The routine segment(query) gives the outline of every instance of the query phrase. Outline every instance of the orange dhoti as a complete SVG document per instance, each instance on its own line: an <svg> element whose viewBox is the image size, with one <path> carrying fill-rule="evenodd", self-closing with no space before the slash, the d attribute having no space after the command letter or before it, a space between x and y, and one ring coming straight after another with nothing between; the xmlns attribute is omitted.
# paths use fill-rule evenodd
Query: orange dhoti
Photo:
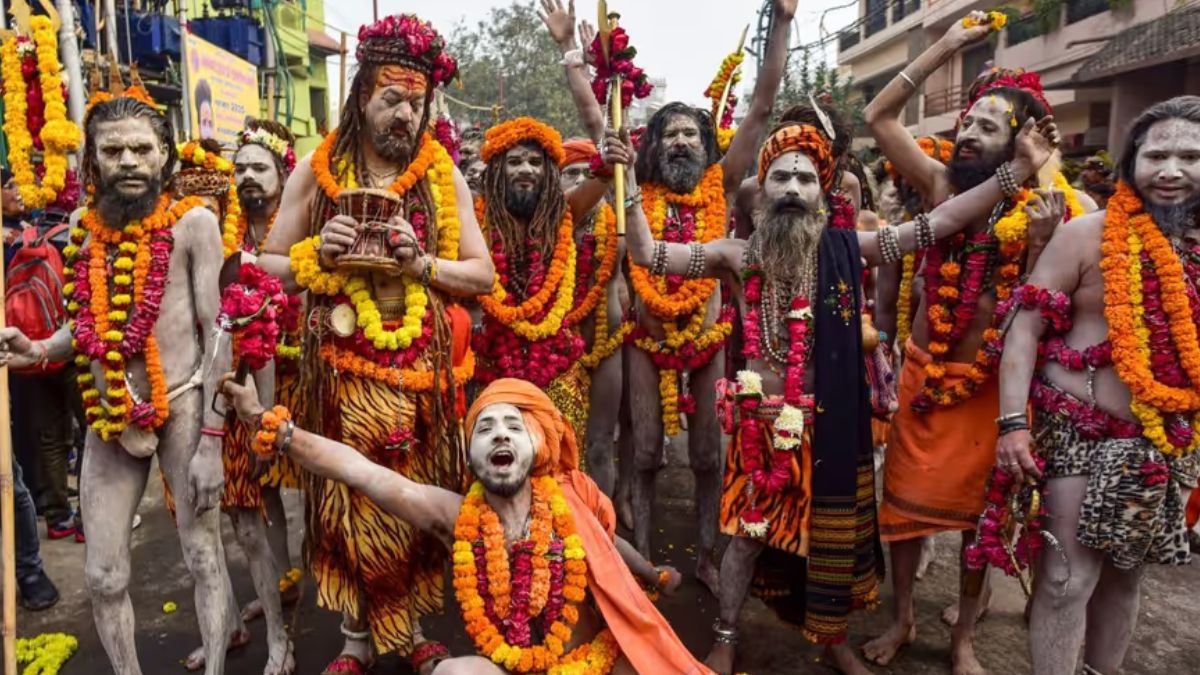
<svg viewBox="0 0 1200 675"><path fill-rule="evenodd" d="M979 387L973 397L949 408L935 407L927 413L913 412L911 402L925 384L924 367L930 360L929 355L910 340L905 348L906 356L899 382L899 408L896 412L886 453L883 497L879 515L881 538L885 541L897 541L932 535L941 531L973 530L983 509L987 477L994 465L997 430L995 422L999 407L999 390L995 378ZM944 386L949 389L965 377L971 364L947 362Z"/></svg>

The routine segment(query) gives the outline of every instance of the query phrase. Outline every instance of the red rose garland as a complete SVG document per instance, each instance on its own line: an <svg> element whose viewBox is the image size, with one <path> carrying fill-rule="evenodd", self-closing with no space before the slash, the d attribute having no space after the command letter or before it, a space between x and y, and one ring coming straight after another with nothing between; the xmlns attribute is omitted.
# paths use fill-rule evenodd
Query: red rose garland
<svg viewBox="0 0 1200 675"><path fill-rule="evenodd" d="M285 308L290 304L280 280L253 264L244 264L240 267L238 282L227 287L222 294L219 321L223 326L235 325L234 332L237 337L238 353L235 357L254 371L260 370L275 358L280 334L280 308ZM249 321L243 325L236 325L241 318Z"/></svg>

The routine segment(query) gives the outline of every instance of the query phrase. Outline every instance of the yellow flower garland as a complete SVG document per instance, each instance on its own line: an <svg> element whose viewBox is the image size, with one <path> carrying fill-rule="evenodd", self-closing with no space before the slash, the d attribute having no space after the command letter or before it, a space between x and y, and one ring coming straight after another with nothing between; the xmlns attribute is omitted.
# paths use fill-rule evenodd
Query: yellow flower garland
<svg viewBox="0 0 1200 675"><path fill-rule="evenodd" d="M344 289L354 305L357 316L357 325L364 330L364 336L372 342L376 349L394 351L408 348L414 339L420 337L429 299L421 283L406 274L403 279L405 310L400 327L394 330L384 329L382 316L373 299L365 279L360 276L354 276L347 281Z"/></svg>
<svg viewBox="0 0 1200 675"><path fill-rule="evenodd" d="M1033 198L1034 194L1032 190L1022 189L1012 209L996 223L994 231L1001 244L1011 244L1024 241L1028 230L1029 219L1024 209L1029 200ZM1055 172L1052 181L1053 188L1064 193L1066 212L1073 217L1084 214L1084 210L1075 191L1061 172Z"/></svg>
<svg viewBox="0 0 1200 675"><path fill-rule="evenodd" d="M44 151L42 161L45 171L41 184L37 182L32 164L33 138L26 125L27 107L26 102L27 90L20 63L20 56L15 36L5 41L0 51L4 84L5 121L3 129L9 144L8 160L23 201L28 208L39 209L56 200L65 183L68 167L67 154L77 150L83 137L79 127L69 120L62 92L61 65L58 60L58 46L56 34L48 17L39 15L31 18L32 39L35 46L39 79L44 105L44 124L40 133Z"/></svg>
<svg viewBox="0 0 1200 675"><path fill-rule="evenodd" d="M896 343L897 349L903 349L911 332L911 306L912 284L916 269L915 260L915 254L910 253L904 256L902 266L902 275L898 291L896 321L897 328Z"/></svg>

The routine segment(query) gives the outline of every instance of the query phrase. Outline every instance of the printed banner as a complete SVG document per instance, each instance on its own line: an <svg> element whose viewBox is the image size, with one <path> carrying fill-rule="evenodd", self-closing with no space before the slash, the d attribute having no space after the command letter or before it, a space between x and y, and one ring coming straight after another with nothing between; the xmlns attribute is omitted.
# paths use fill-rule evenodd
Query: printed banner
<svg viewBox="0 0 1200 675"><path fill-rule="evenodd" d="M260 101L256 66L192 34L184 34L186 56L185 84L187 88L189 111L191 123L190 139L212 138L227 146L235 146L238 133L244 128L246 119L260 116Z"/></svg>

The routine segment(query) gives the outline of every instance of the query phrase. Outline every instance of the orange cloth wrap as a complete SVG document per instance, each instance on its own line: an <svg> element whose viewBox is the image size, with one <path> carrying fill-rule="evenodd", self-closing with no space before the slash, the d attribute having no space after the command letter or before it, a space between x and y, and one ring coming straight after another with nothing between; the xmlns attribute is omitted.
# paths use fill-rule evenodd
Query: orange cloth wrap
<svg viewBox="0 0 1200 675"><path fill-rule="evenodd" d="M795 125L782 128L767 139L760 151L758 163L758 180L760 184L764 183L770 165L782 155L792 152L799 152L807 155L816 167L823 191L827 193L832 189L835 175L836 163L831 151L830 145L822 132L809 125Z"/></svg>
<svg viewBox="0 0 1200 675"><path fill-rule="evenodd" d="M577 532L585 549L588 568L588 589L623 654L638 673L671 674L708 673L712 672L694 658L651 602L622 559L614 543L616 520L612 504L590 477L578 470L579 455L574 432L570 424L541 390L526 381L506 378L496 380L481 392L467 413L465 429L470 433L480 412L487 406L499 403L509 404L518 408L537 447L532 471L535 476L554 474L573 513Z"/></svg>
<svg viewBox="0 0 1200 675"><path fill-rule="evenodd" d="M563 143L564 157L560 164L560 168L564 168L569 165L581 163L588 163L591 159L598 151L596 146L590 139L582 138L573 138Z"/></svg>
<svg viewBox="0 0 1200 675"><path fill-rule="evenodd" d="M994 420L999 408L999 392L995 378L980 387L975 396L952 408L940 408L921 414L911 411L911 401L924 384L924 367L931 357L911 340L905 346L905 360L899 382L899 408L895 414L885 461L884 490L879 516L881 538L885 541L896 541L931 535L938 532L973 529L983 508L987 476L994 465L997 430ZM965 377L971 364L946 362L946 386L950 387Z"/></svg>

